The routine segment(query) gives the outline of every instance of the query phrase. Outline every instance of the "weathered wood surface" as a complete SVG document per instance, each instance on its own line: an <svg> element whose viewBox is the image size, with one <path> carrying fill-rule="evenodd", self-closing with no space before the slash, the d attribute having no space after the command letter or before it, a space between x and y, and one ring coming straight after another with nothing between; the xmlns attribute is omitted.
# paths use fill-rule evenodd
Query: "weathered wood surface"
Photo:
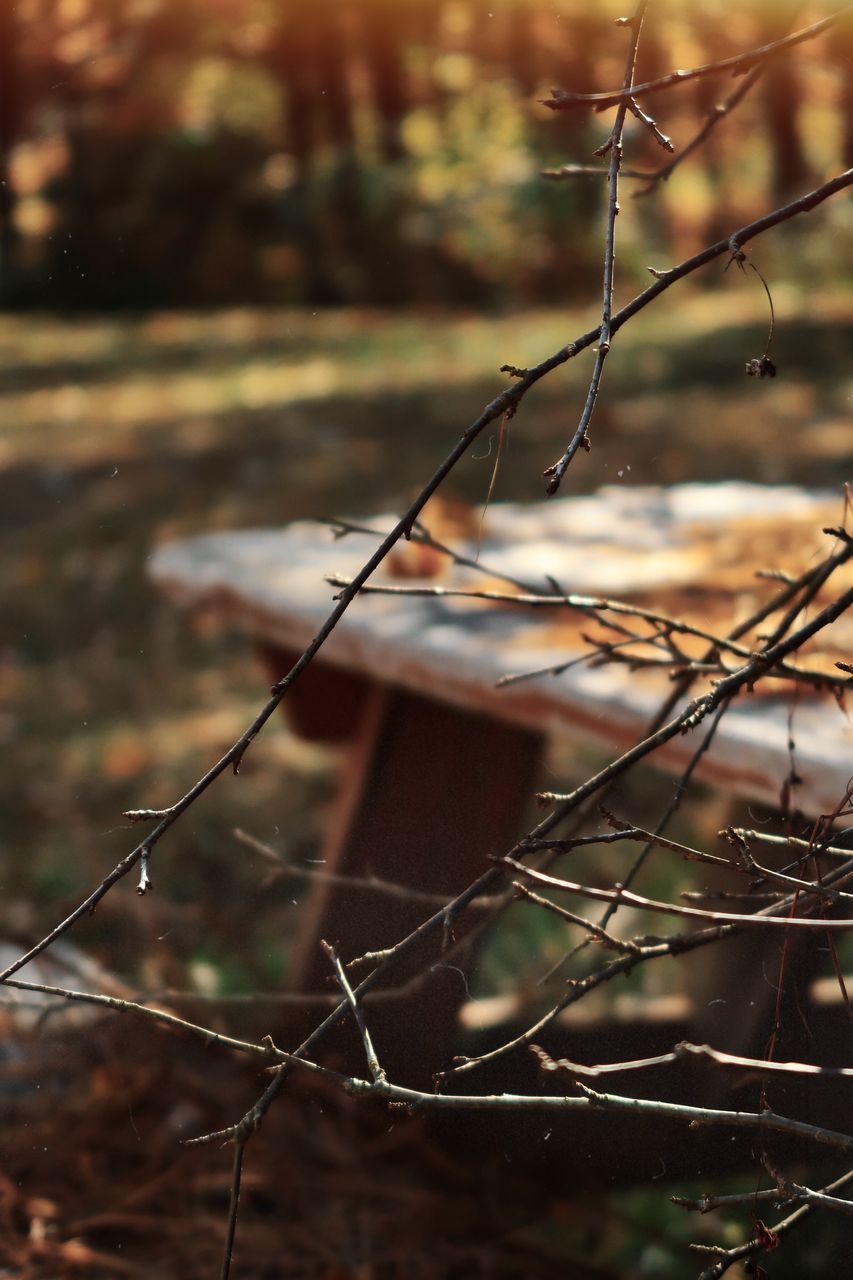
<svg viewBox="0 0 853 1280"><path fill-rule="evenodd" d="M779 586L755 577L756 568L802 572L832 547L821 528L842 521L841 497L797 489L725 483L657 488L607 488L595 495L528 506L494 505L485 517L478 569L457 568L410 547L396 551L373 581L469 588L502 587L488 573L497 570L547 591L549 576L565 591L624 598L698 621L723 635ZM562 662L585 651L580 632L597 629L589 619L563 609L531 610L470 600L373 595L356 601L322 651L322 662L543 734L589 739L619 752L640 738L670 686L665 672L580 664L559 676L544 676L497 689L503 675ZM204 536L159 548L149 562L152 579L182 605L212 613L264 644L297 651L313 637L331 607L334 592L325 579L330 572L352 577L376 545L380 532L337 538L323 525L300 523L281 530L254 530ZM835 810L853 773L853 727L833 698L774 680L772 696L741 696L728 711L698 775L742 796L774 804L790 768L789 717L793 710L798 806L811 815ZM822 666L853 651L853 625L842 617L804 658ZM656 766L680 773L700 742L696 731L677 738L653 757ZM474 557L476 536L471 531L454 541L460 550ZM390 528L390 516L364 521L377 532Z"/></svg>

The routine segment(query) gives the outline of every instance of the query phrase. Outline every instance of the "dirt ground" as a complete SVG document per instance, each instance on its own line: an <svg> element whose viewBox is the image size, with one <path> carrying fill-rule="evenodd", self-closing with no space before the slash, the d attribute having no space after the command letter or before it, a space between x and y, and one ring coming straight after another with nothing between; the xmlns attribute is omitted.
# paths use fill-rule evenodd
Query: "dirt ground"
<svg viewBox="0 0 853 1280"><path fill-rule="evenodd" d="M66 321L44 316L0 317L0 535L5 636L0 654L0 735L12 764L0 773L3 820L3 941L23 945L55 924L135 843L122 810L170 803L243 728L264 696L267 681L234 638L191 631L145 582L145 556L161 541L201 531L398 508L502 382L498 365L531 363L587 327L588 316L551 312L495 319L430 313L402 320L366 312L241 312ZM5 1037L0 1085L4 1151L0 1185L0 1274L34 1280L71 1276L211 1277L220 1265L231 1157L217 1146L184 1150L181 1138L232 1123L258 1094L260 1076L230 1058L111 1017L84 1030L58 1032L48 1021L36 1039ZM345 1100L311 1094L298 1082L251 1147L237 1245L237 1276L373 1280L398 1277L675 1276L686 1275L682 1242L703 1230L673 1217L667 1254L643 1191L624 1204L514 1182L505 1170L465 1168L428 1140L418 1120L358 1113ZM840 297L777 296L777 380L759 384L742 373L767 338L763 298L738 284L731 292L685 295L682 309L627 329L610 359L591 454L573 469L567 489L727 477L839 487L853 472L848 360L853 313ZM295 908L290 892L265 892L262 862L237 853L230 829L239 824L302 859L314 851L335 782L335 753L302 744L279 724L250 755L238 781L227 781L158 849L157 894L143 902L122 886L74 933L75 943L136 989L187 987L219 994L276 990L287 967L287 925ZM494 499L540 500L543 468L558 454L581 402L588 365L580 362L532 395L511 427ZM484 445L461 468L451 490L475 507L485 499L495 455ZM519 982L519 950L495 957L490 980L497 991Z"/></svg>

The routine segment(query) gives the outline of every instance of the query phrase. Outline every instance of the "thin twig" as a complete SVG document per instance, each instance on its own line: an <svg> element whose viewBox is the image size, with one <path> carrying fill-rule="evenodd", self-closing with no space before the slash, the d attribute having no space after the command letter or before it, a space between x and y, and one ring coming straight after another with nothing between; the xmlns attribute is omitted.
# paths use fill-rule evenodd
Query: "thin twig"
<svg viewBox="0 0 853 1280"><path fill-rule="evenodd" d="M759 1114L698 1107L659 1101L596 1093L581 1086L582 1096L502 1095L452 1095L429 1093L393 1084L383 1078L370 1080L346 1075L279 1049L268 1036L263 1045L234 1041L208 1029L194 1026L161 1011L152 1010L132 1002L40 984L16 981L14 985L89 1003L106 1005L171 1025L218 1043L229 1043L255 1056L301 1068L339 1086L352 1096L378 1099L403 1104L416 1110L557 1111L598 1111L627 1110L636 1114L686 1120L692 1125L724 1125L733 1127L780 1132L853 1151L853 1136L777 1114L767 1109ZM232 1130L222 1130L216 1137L240 1137ZM239 1193L239 1183L236 1179L231 1188ZM198 1145L200 1141L191 1139L185 1145Z"/></svg>
<svg viewBox="0 0 853 1280"><path fill-rule="evenodd" d="M235 828L232 833L239 842L267 857L275 866L282 877L294 878L352 890L356 892L367 892L397 900L421 903L428 906L445 907L451 900L449 895L429 892L371 875L362 877L351 876L327 871L319 867L304 867L290 862L280 853L271 846L239 828ZM478 908L487 909L492 903L480 902Z"/></svg>
<svg viewBox="0 0 853 1280"><path fill-rule="evenodd" d="M670 721L569 794L542 793L541 798L544 803L556 803L563 817L625 770L686 730L694 728L728 699L746 687L753 687L760 678L779 661L838 618L853 604L853 588L850 588L807 623L784 639L759 651L744 666L717 682L710 693L695 699ZM835 564L844 562L840 557Z"/></svg>
<svg viewBox="0 0 853 1280"><path fill-rule="evenodd" d="M715 1195L705 1194L696 1200L673 1195L670 1203L704 1214L720 1209L758 1202L768 1202L782 1204L810 1204L815 1207L823 1207L849 1215L853 1214L853 1201L828 1194L826 1190L816 1191L802 1186L783 1178L776 1187L761 1191L754 1190L726 1195ZM840 1190L853 1179L853 1170L832 1184L834 1190ZM778 1235L778 1227L772 1233Z"/></svg>
<svg viewBox="0 0 853 1280"><path fill-rule="evenodd" d="M570 808L557 810L552 816L553 821L548 827L548 820L527 838L529 842L534 842L549 834L553 828L573 807L577 808L604 786L609 786L638 758L642 758L642 743L638 745L591 780L563 800ZM552 1021L567 1007L590 989L588 978L583 984L578 984L549 1011L525 1032L488 1053L476 1058L468 1058L451 1068L449 1074L471 1069L531 1042ZM662 741L668 740L669 727L665 724L648 734L644 741L652 751ZM620 896L611 899L608 909L601 921L602 927L606 927L613 913L625 899ZM796 584L790 584L782 589L780 596L791 597L802 585L799 579ZM629 874L633 877L652 846L647 844ZM837 568L846 558L846 547L829 558ZM627 963L624 958L609 967L609 975L619 971L616 966L623 966ZM710 739L708 735L691 764L695 764L701 751L707 748ZM523 840L518 848L523 854L530 846ZM725 705L724 701L717 709L716 725ZM635 957L626 959L631 968L639 961ZM765 617L769 607L765 604L759 612ZM784 909L786 904L784 900L777 905L780 910ZM796 638L791 642L794 648L798 642ZM738 926L731 925L724 928L734 929ZM670 708L674 699L669 699ZM809 578L804 578L802 582L808 582ZM676 796L676 802L680 795L680 790ZM552 797L557 801L561 797ZM746 622L741 628L746 629ZM705 945L701 942L696 945Z"/></svg>
<svg viewBox="0 0 853 1280"><path fill-rule="evenodd" d="M633 97L627 100L628 110L649 130L657 143L666 151L672 153L675 149L670 138L661 131L656 122L649 114L640 107Z"/></svg>
<svg viewBox="0 0 853 1280"><path fill-rule="evenodd" d="M435 537L421 520L416 519L409 536L410 541L437 551L461 567L469 568L516 587L520 591L536 594L539 589L534 585L507 573L494 565L485 566L482 561L472 556L467 556L456 547L444 543ZM340 518L318 518L314 522L329 526L337 539L352 533L373 535L380 538L385 536L385 531ZM338 585L347 586L350 579L340 579ZM371 590L373 586L362 588L362 595ZM326 581L332 582L336 575L328 575Z"/></svg>
<svg viewBox="0 0 853 1280"><path fill-rule="evenodd" d="M572 460L580 447L587 451L591 448L588 432L598 395L606 359L611 346L613 293L615 262L616 219L619 212L618 194L619 176L623 155L622 139L626 113L632 102L630 95L619 103L611 132L607 140L595 154L604 155L609 152L608 195L605 229L602 316L599 338L593 370L585 403L578 425L562 456L556 463L546 468L544 473L548 480L545 492L550 496L556 493ZM636 67L637 50L648 0L640 0L630 23L631 37L626 62L623 84L625 90L630 91Z"/></svg>
<svg viewBox="0 0 853 1280"><path fill-rule="evenodd" d="M645 179L647 185L640 189L632 192L632 198L638 199L651 193L660 182L667 181L675 170L691 155L702 146L715 127L732 112L747 95L764 73L768 59L765 59L749 71L731 93L726 96L724 100L713 107L705 121L692 138L687 141L671 159L652 172L636 175Z"/></svg>
<svg viewBox="0 0 853 1280"><path fill-rule="evenodd" d="M642 944L637 952L614 959L601 969L581 979L571 981L567 992L555 1005L524 1031L494 1049L477 1056L461 1056L441 1075L449 1077L474 1070L485 1064L493 1062L511 1052L531 1045L536 1039L561 1013L602 986L619 977L628 975L641 964L682 954L713 944L736 933L736 925L725 925L684 935L679 935L660 942Z"/></svg>
<svg viewBox="0 0 853 1280"><path fill-rule="evenodd" d="M610 1074L632 1072L658 1066L675 1064L689 1058L708 1060L719 1066L740 1071L756 1072L763 1075L817 1076L830 1079L853 1078L853 1068L827 1068L811 1064L792 1062L777 1062L738 1056L717 1050L708 1045L696 1045L682 1041L672 1052L642 1059L588 1066L575 1063L563 1058L556 1060L538 1045L529 1046L543 1069L549 1071L563 1070L572 1075L595 1077Z"/></svg>
<svg viewBox="0 0 853 1280"><path fill-rule="evenodd" d="M745 828L729 827L717 832L722 838L731 835L747 843L760 843L775 847L783 847L799 853L803 857L814 854L847 860L853 859L853 849L813 842L791 836L782 836Z"/></svg>
<svg viewBox="0 0 853 1280"><path fill-rule="evenodd" d="M632 198L639 199L653 192L659 183L668 181L674 171L701 147L719 123L728 117L748 94L763 74L775 55L770 53L741 77L738 84L722 101L715 104L698 130L688 141L680 146L678 153L646 177L646 186L632 193ZM797 1L785 15L781 33L785 35L803 6Z"/></svg>
<svg viewBox="0 0 853 1280"><path fill-rule="evenodd" d="M229 1280L233 1256L233 1252L239 1208L243 1163L247 1137L235 1144L232 1167L232 1171L226 1232L221 1270L220 1275L220 1280Z"/></svg>
<svg viewBox="0 0 853 1280"><path fill-rule="evenodd" d="M553 110L560 111L586 106L599 110L621 105L631 98L638 98L652 92L663 90L700 78L728 70L734 72L752 69L755 63L765 59L778 51L815 38L831 27L853 7L848 4L834 13L798 31L771 42L720 60L689 69L680 69L650 81L613 91L590 93L577 93L555 88L550 99L544 100L543 104Z"/></svg>
<svg viewBox="0 0 853 1280"><path fill-rule="evenodd" d="M517 847L521 854L527 853L528 841L534 842L548 836L555 826L604 787L610 785L639 759L655 750L658 745L668 740L679 730L672 727L680 721L678 716L673 720L647 735L644 740L566 797L546 797L558 801L561 806ZM588 979L579 984L525 1032L488 1053L476 1058L468 1058L451 1068L449 1074L465 1071L529 1043L557 1016L590 988ZM609 896L610 907L601 922L602 928L606 926L613 911L626 900L624 894ZM620 970L617 966L633 968L638 961L638 957L625 957L609 966L610 975ZM847 547L831 558L836 568L843 563L847 556ZM778 645L786 642L793 648L800 642L799 633ZM681 714L689 719L695 702L688 705ZM725 697L730 697L737 687L736 681L730 685ZM781 911L790 903L790 899L777 904ZM782 594L794 593L794 587L785 587ZM639 859L631 871L635 874L640 864ZM719 716L726 699L716 710ZM729 925L724 929L733 929L739 926ZM647 845L643 852L647 853L651 846ZM694 945L704 945L704 939ZM783 923L788 924L790 918L786 917ZM657 954L672 954L666 951Z"/></svg>
<svg viewBox="0 0 853 1280"><path fill-rule="evenodd" d="M611 816L610 820L623 834L625 839L631 841L648 841L651 845L671 850L688 860L725 867L736 873L752 875L757 873L762 879L777 883L784 889L829 898L833 901L844 899L853 900L853 895L844 892L838 888L825 886L820 880L808 881L766 868L756 862L747 849L738 843L737 847L743 858L741 866L732 861L663 837L658 832L650 832L638 827L619 824ZM853 867L853 854L848 853L848 857Z"/></svg>
<svg viewBox="0 0 853 1280"><path fill-rule="evenodd" d="M502 859L503 864L550 889L573 893L586 898L629 906L658 913L719 923L732 923L744 927L797 929L840 932L853 931L853 918L828 920L822 918L730 913L677 905L643 897L621 887L611 890L583 885L547 874L525 866L509 857Z"/></svg>
<svg viewBox="0 0 853 1280"><path fill-rule="evenodd" d="M757 905L764 903L778 903L784 896L780 893L737 892L718 889L707 889L703 890L687 890L680 892L679 897L685 901L707 902L716 901L730 901L745 902Z"/></svg>
<svg viewBox="0 0 853 1280"><path fill-rule="evenodd" d="M727 706L724 702L717 710L701 741L692 755L678 782L672 797L654 832L649 834L644 845L633 862L622 882L623 888L629 888L638 876L650 855L679 808L692 778L703 758L710 750ZM601 926L607 926L620 907L621 903L614 901L607 906L601 917Z"/></svg>
<svg viewBox="0 0 853 1280"><path fill-rule="evenodd" d="M512 886L518 896L555 914L568 923L579 926L587 932L593 940L621 954L640 954L642 949L637 943L616 938L594 922L570 912L557 904L535 893L522 883L515 881Z"/></svg>
<svg viewBox="0 0 853 1280"><path fill-rule="evenodd" d="M326 940L321 940L321 945L333 966L336 978L350 1007L364 1046L366 1060L372 1077L375 1083L383 1082L387 1079L386 1074L380 1065L362 1010L335 949Z"/></svg>
<svg viewBox="0 0 853 1280"><path fill-rule="evenodd" d="M597 616L602 613L635 618L658 628L646 635L629 632L626 639L617 643L605 641L590 651L563 662L501 677L496 687L503 687L541 676L562 674L577 664L594 662L601 654L615 654L633 644L641 646L658 645L673 635L684 635L706 640L717 651L728 652L738 657L750 658L755 648L668 614L629 602L574 593L545 595L538 593L510 593L489 589L446 587L435 585L367 584L360 594L421 598L477 600L529 608L552 608L562 606L596 618L603 625L607 624ZM851 687L850 678L781 661L768 675L808 684L842 689ZM626 662L687 668L698 674L721 672L731 674L719 661L692 660L665 647L666 660L643 659L629 653L623 657ZM353 580L333 572L324 579L334 587L346 588Z"/></svg>
<svg viewBox="0 0 853 1280"><path fill-rule="evenodd" d="M699 1280L719 1280L736 1262L762 1252L767 1248L768 1239L778 1241L797 1228L813 1214L818 1205L813 1202L803 1204L782 1221L773 1225L768 1236L767 1230L744 1244L728 1250L717 1248L712 1252L721 1255L715 1263L701 1273ZM823 1194L831 1194L849 1185L853 1179L853 1169L823 1189ZM706 1247L693 1245L693 1250L698 1253L711 1251Z"/></svg>

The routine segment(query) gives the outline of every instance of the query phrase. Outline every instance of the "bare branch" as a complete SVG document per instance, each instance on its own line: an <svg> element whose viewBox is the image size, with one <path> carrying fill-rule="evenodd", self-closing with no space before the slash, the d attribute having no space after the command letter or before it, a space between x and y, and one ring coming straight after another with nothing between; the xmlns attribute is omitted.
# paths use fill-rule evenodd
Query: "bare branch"
<svg viewBox="0 0 853 1280"><path fill-rule="evenodd" d="M792 928L823 931L844 932L853 931L853 918L840 920L793 916L778 916L759 914L749 915L687 907L645 898L621 887L611 890L582 885L537 871L507 857L501 860L504 865L546 887L601 901L618 903L668 915L757 928Z"/></svg>
<svg viewBox="0 0 853 1280"><path fill-rule="evenodd" d="M685 935L678 935L661 942L643 943L637 953L621 956L597 972L570 983L568 992L547 1012L523 1032L496 1048L481 1055L460 1058L443 1074L448 1077L474 1070L515 1050L530 1046L543 1031L566 1009L616 977L629 974L642 963L682 954L707 946L733 934L737 928L732 925L725 925Z"/></svg>
<svg viewBox="0 0 853 1280"><path fill-rule="evenodd" d="M786 638L768 646L753 656L751 660L737 671L716 683L711 693L694 700L670 721L569 794L542 793L542 802L557 804L562 818L639 760L644 758L681 732L695 727L729 698L745 687L751 687L782 658L839 617L853 604L853 588L850 588L806 624ZM848 547L835 560L835 566L847 559Z"/></svg>
<svg viewBox="0 0 853 1280"><path fill-rule="evenodd" d="M232 1174L223 1258L220 1274L220 1280L229 1280L231 1269L236 1228L239 1210L243 1163L246 1144L248 1139L245 1137L235 1144L232 1167Z"/></svg>
<svg viewBox="0 0 853 1280"><path fill-rule="evenodd" d="M562 111L588 105L598 110L620 105L632 99L724 71L738 72L751 70L757 62L764 60L781 50L815 38L835 24L852 9L849 5L807 27L769 43L730 57L689 69L677 70L653 80L614 91L581 94L559 89L552 90L552 98L542 101L544 105L555 111Z"/></svg>
<svg viewBox="0 0 853 1280"><path fill-rule="evenodd" d="M853 1149L853 1136L785 1117L768 1110L759 1114L695 1107L652 1100L593 1093L581 1086L583 1096L502 1095L448 1095L428 1093L391 1084L383 1077L369 1081L345 1075L281 1050L267 1037L263 1045L237 1040L187 1022L163 1011L153 1010L134 1002L42 984L11 980L9 985L135 1014L170 1026L211 1042L238 1049L257 1057L299 1067L335 1083L354 1096L373 1097L405 1104L416 1109L537 1111L546 1110L629 1110L638 1114L656 1115L685 1120L692 1124L728 1125L732 1127L776 1131L847 1149ZM231 1137L240 1142L239 1126L206 1138ZM199 1140L191 1140L187 1145L198 1145Z"/></svg>
<svg viewBox="0 0 853 1280"><path fill-rule="evenodd" d="M676 1046L675 1053L676 1057L690 1056L711 1061L718 1065L739 1070L744 1069L757 1072L762 1075L785 1074L804 1076L818 1076L822 1078L853 1078L853 1068L829 1067L806 1063L769 1061L738 1056L714 1049L708 1045L696 1045L684 1042Z"/></svg>
<svg viewBox="0 0 853 1280"><path fill-rule="evenodd" d="M730 834L746 843L759 843L777 848L786 847L801 858L817 854L848 861L853 857L853 849L810 841L790 836L781 836L744 828L730 827L717 832L722 838Z"/></svg>
<svg viewBox="0 0 853 1280"><path fill-rule="evenodd" d="M592 940L601 943L606 947L622 954L637 955L642 954L642 948L636 943L616 938L601 927L593 922L572 913L553 902L538 895L521 883L516 881L512 885L518 896L555 914L568 923L580 926L589 934Z"/></svg>
<svg viewBox="0 0 853 1280"><path fill-rule="evenodd" d="M779 1062L743 1057L722 1052L707 1045L697 1045L682 1041L672 1052L638 1060L586 1066L563 1059L555 1059L539 1046L532 1044L530 1048L537 1058L543 1070L552 1071L563 1070L573 1076L594 1077L610 1074L631 1072L657 1066L673 1064L688 1058L703 1059L723 1067L756 1073L762 1076L774 1075L817 1076L824 1078L853 1078L853 1068L827 1068L816 1065L793 1062Z"/></svg>
<svg viewBox="0 0 853 1280"><path fill-rule="evenodd" d="M641 189L632 192L632 198L638 199L652 192L660 182L667 181L673 172L691 155L702 146L717 125L730 114L747 95L763 74L767 63L765 61L754 66L724 100L713 107L704 123L689 141L680 148L679 152L653 172L636 176L645 178L647 185Z"/></svg>
<svg viewBox="0 0 853 1280"><path fill-rule="evenodd" d="M780 1240L803 1223L819 1205L812 1202L803 1204L782 1221L773 1225L768 1238L768 1230L742 1245L728 1250L721 1248L694 1245L690 1247L697 1253L713 1253L718 1255L718 1261L701 1273L699 1280L719 1280L735 1263L765 1250L770 1239ZM831 1194L849 1185L853 1179L853 1169L824 1188L822 1194Z"/></svg>
<svg viewBox="0 0 853 1280"><path fill-rule="evenodd" d="M561 674L580 663L597 663L599 658L613 656L634 666L660 665L669 668L684 668L696 673L732 673L720 661L692 660L671 646L671 636L684 635L706 640L715 652L720 651L749 659L755 650L735 640L673 616L629 602L577 594L506 593L492 589L447 588L435 585L367 584L360 594L444 599L461 598L534 608L553 608L556 604L581 612L607 625L598 615L607 613L642 620L658 629L645 634L628 632L626 639L617 643L607 641L596 645L586 637L590 651L561 663L500 677L498 688L541 676ZM850 678L781 661L764 674L818 687L846 689L850 687ZM633 645L663 647L666 658L656 660L623 651ZM352 580L339 574L328 574L325 579L330 585L345 588Z"/></svg>
<svg viewBox="0 0 853 1280"><path fill-rule="evenodd" d="M450 901L447 895L432 893L374 876L356 877L326 871L319 867L304 867L290 862L280 853L271 846L239 828L235 828L232 833L239 842L256 851L273 863L279 876L305 880L353 890L357 892L367 892L402 901L420 902L425 905L439 907L447 906ZM482 901L477 903L478 909L488 909L492 904Z"/></svg>
<svg viewBox="0 0 853 1280"><path fill-rule="evenodd" d="M627 101L628 110L648 129L658 144L666 151L672 153L675 149L670 138L661 131L653 118L639 106L632 96Z"/></svg>
<svg viewBox="0 0 853 1280"><path fill-rule="evenodd" d="M776 1187L761 1191L753 1191L717 1196L706 1194L695 1200L677 1196L670 1197L673 1204L704 1214L722 1208L768 1202L784 1205L803 1204L830 1209L848 1215L853 1215L853 1201L803 1187L787 1179L781 1179ZM853 1171L831 1185L837 1190L848 1184L853 1177ZM772 1233L778 1235L778 1226Z"/></svg>
<svg viewBox="0 0 853 1280"><path fill-rule="evenodd" d="M336 978L350 1007L364 1046L366 1060L373 1079L375 1083L384 1082L387 1077L380 1065L365 1021L363 1012L335 950L328 942L321 940L321 945L332 963Z"/></svg>
<svg viewBox="0 0 853 1280"><path fill-rule="evenodd" d="M572 460L580 447L587 451L591 448L588 431L600 387L605 361L611 346L612 331L611 327L615 262L616 219L619 212L618 185L623 153L622 139L627 108L640 112L630 95L619 103L612 130L606 142L596 151L596 155L610 154L608 174L608 197L605 227L602 318L595 361L585 404L576 430L563 454L557 462L545 469L544 475L549 478L546 491L549 496L555 494ZM630 23L631 39L627 56L623 85L624 90L630 91L635 71L638 45L648 0L640 0Z"/></svg>

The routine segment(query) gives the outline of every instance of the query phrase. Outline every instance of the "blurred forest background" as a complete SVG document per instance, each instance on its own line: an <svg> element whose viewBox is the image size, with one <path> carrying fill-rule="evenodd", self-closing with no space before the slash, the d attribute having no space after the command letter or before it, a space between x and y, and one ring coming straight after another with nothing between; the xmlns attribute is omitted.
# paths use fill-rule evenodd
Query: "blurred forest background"
<svg viewBox="0 0 853 1280"><path fill-rule="evenodd" d="M0 200L3 308L0 317L0 517L4 611L0 733L15 766L0 773L5 927L24 936L45 926L129 846L123 808L169 803L243 726L265 682L238 644L197 635L145 586L145 557L157 541L200 530L397 509L499 384L499 364L530 364L586 328L598 309L603 181L549 182L539 171L570 161L589 163L609 124L607 115L550 113L537 102L555 84L585 91L620 83L623 52L614 3L546 0L0 0ZM729 476L838 486L850 471L850 203L841 198L757 241L753 252L775 295L779 379L757 385L741 371L767 340L767 301L756 279L711 267L620 335L596 421L596 449L569 472L566 489ZM750 95L671 179L635 201L624 181L616 294L623 302L647 284L646 265L665 266L850 164L853 150L853 27L850 23L771 62ZM170 836L169 892L137 914L149 942L172 909L183 921L168 945L128 947L124 914L138 908L111 896L85 933L113 966L138 965L155 985L208 964L214 986L250 988L277 980L285 963L280 916L247 930L258 893L245 849L236 860L228 825L254 810L261 838L286 831L290 853L311 851L332 784L333 762L279 731L248 759L239 785L225 785ZM803 5L660 2L647 21L637 70L642 78L748 48L824 13ZM537 388L515 426L495 497L540 500L542 467L559 452L581 403L588 365L581 359ZM681 147L734 82L714 76L653 99L662 127ZM493 463L481 450L453 475L452 493L482 503ZM626 130L626 166L651 171L667 158L635 121ZM218 872L197 884L197 858Z"/></svg>
<svg viewBox="0 0 853 1280"><path fill-rule="evenodd" d="M4 311L0 315L0 514L4 611L0 733L15 765L1 774L6 929L38 932L125 850L132 835L119 816L123 808L169 803L245 722L265 682L237 642L209 644L147 589L143 564L154 543L193 531L398 508L498 385L500 363L530 364L586 327L598 309L603 181L542 179L543 167L588 161L608 126L607 116L550 113L537 102L554 83L586 91L620 82L623 53L612 3L548 0L0 0L0 204ZM838 486L850 471L850 203L840 199L758 241L753 252L774 292L780 378L759 385L743 377L743 361L764 349L768 303L756 279L712 267L620 335L596 421L596 450L571 470L566 489L729 476ZM667 265L850 164L853 150L853 25L772 61L750 95L672 179L636 201L625 192L619 225L618 298L645 287L647 264ZM254 808L262 837L286 830L291 853L311 850L331 786L330 757L273 732L236 786L225 785L170 836L169 892L138 914L146 938L165 932L157 913L190 912L168 946L128 946L112 896L85 932L114 966L140 965L152 983L212 963L214 985L253 987L280 976L282 919L245 929L257 903L244 850L235 861L228 823ZM748 48L823 13L803 5L660 2L650 15L640 50L640 78ZM588 366L582 359L541 385L515 426L495 496L539 500L542 468L559 451L580 404ZM661 125L681 147L733 83L714 76L654 99ZM493 462L480 452L455 473L450 489L470 503L483 502ZM635 121L626 131L627 166L651 171L666 157ZM197 885L197 857L219 872Z"/></svg>
<svg viewBox="0 0 853 1280"><path fill-rule="evenodd" d="M625 35L613 27L619 0L0 0L0 736L8 765L0 772L2 936L31 942L76 903L137 840L121 811L172 803L249 722L268 683L240 641L194 631L145 585L145 558L157 542L201 531L398 509L501 383L500 364L533 364L598 319L604 183L597 177L556 183L540 171L570 162L589 164L611 116L550 113L538 103L553 86L595 91L622 83ZM579 456L564 485L566 494L619 484L733 477L834 487L852 476L853 241L849 201L843 197L757 240L749 252L771 285L777 316L775 382L746 379L743 361L763 352L770 316L757 278L710 267L618 334L596 417L593 454ZM277 989L286 966L292 885L264 886L265 866L230 836L238 824L297 859L312 856L334 786L335 754L300 742L279 725L157 849L153 897L118 889L74 938L134 984L227 993ZM618 303L648 284L647 266L665 267L853 164L853 23L771 61L746 100L667 182L624 181L617 259ZM639 57L638 79L734 54L825 15L828 4L662 0L650 6ZM581 358L531 392L513 428L494 497L541 500L543 467L560 453L582 405L590 362ZM649 100L677 153L736 81L716 75ZM494 460L483 447L454 474L450 491L472 504L484 501ZM651 172L667 158L629 117L625 165ZM486 980L505 985L526 972L510 936ZM671 785L645 774L643 804L671 794ZM613 1233L608 1247L636 1251L636 1237ZM679 1274L657 1255L651 1275Z"/></svg>
<svg viewBox="0 0 853 1280"><path fill-rule="evenodd" d="M554 84L585 91L619 82L621 51L611 23L619 5L565 0L197 0L4 0L0 10L0 202L5 306L128 308L246 303L527 305L576 299L598 273L598 194L595 182L559 188L540 179L541 168L592 154L602 123L584 112L556 119L534 104ZM750 104L710 141L688 184L674 183L643 203L623 263L655 249L677 258L800 189L853 151L850 26L771 64ZM729 5L666 0L649 22L639 58L642 78L720 58L776 37L809 18L802 3ZM700 79L657 100L678 143L719 99L719 80ZM655 143L636 126L631 139L632 167L656 167Z"/></svg>

